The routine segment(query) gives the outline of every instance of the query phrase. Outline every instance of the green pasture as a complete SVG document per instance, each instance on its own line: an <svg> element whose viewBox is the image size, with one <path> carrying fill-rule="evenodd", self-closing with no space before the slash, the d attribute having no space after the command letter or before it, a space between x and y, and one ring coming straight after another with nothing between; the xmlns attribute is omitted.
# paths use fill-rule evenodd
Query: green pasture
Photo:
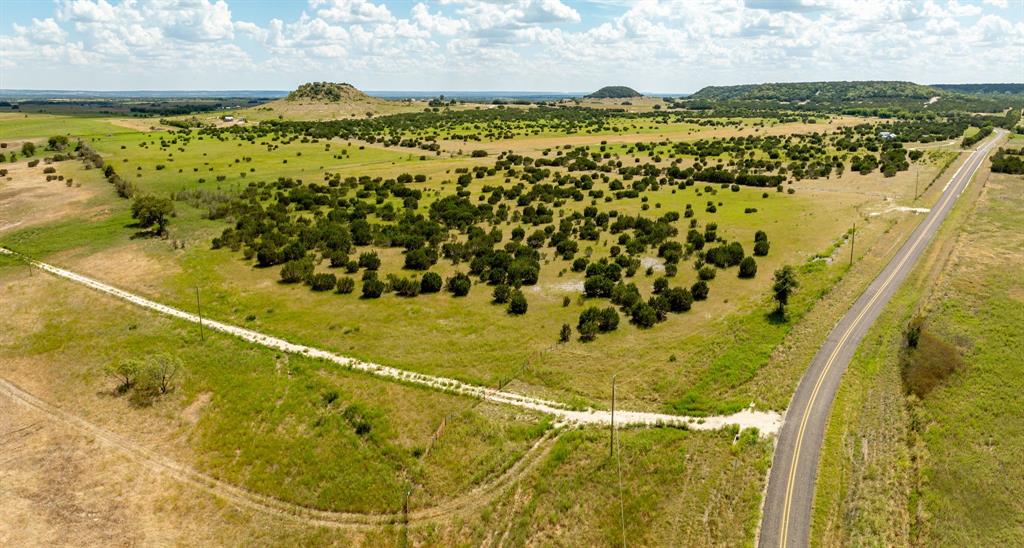
<svg viewBox="0 0 1024 548"><path fill-rule="evenodd" d="M89 138L130 133L136 133L135 130L112 123L109 118L97 116L72 115L26 114L9 112L11 113L0 113L0 141L5 141L21 139L43 139L57 135L69 135Z"/></svg>
<svg viewBox="0 0 1024 548"><path fill-rule="evenodd" d="M699 182L686 190L666 185L635 199L570 201L556 211L556 219L593 203L601 210L654 217L692 205L700 229L709 222L717 223L720 236L741 242L749 254L756 230L766 230L772 246L768 257L757 257L759 272L753 280L737 279L735 267L718 272L708 301L695 303L693 310L644 331L623 320L618 330L590 343L555 344L561 324L573 326L585 306L609 306L606 299L582 299L583 274L570 272L570 264L544 248L539 284L524 289L530 307L526 317L509 316L503 307L490 304L491 287L477 283L465 299L443 293L407 299L392 294L368 301L352 295L310 292L306 287L279 284L278 268L260 269L230 250L210 250L210 240L230 224L203 218L203 212L178 201L169 239L186 247L176 249L167 241L134 237L127 201L109 197L109 215L33 227L2 236L0 243L42 259L62 250L61 263L70 267L87 257L128 250L163 266L143 285L126 284L125 288L181 308L192 309L197 286L205 297L204 310L212 317L370 361L485 385L495 385L515 379L512 388L584 406L606 406L613 374L620 373L619 395L628 405L690 413L731 412L754 401L763 406L776 407L779 402L762 400L747 385L793 324L772 322L767 295L772 271L785 264L801 264L831 246L851 226L860 197L840 209L822 207L822 194L742 187L737 191ZM424 157L407 151L338 140L281 144L273 151L260 142L206 137L185 143L164 132L137 132L91 138L90 142L124 178L134 181L141 191L163 194L193 187L231 192L253 181L290 177L321 183L325 173L394 177L403 172L428 175L420 208L425 213L432 199L455 191L456 168L490 164L494 158ZM838 266L804 269L805 299L798 295L793 319L836 279ZM383 261L381 272L419 277L420 273L403 271L400 249L378 249ZM617 241L605 233L598 242L581 241L580 256L603 257ZM474 179L468 188L475 201L484 185L508 186L501 175ZM669 283L689 287L697 277L686 261ZM648 276L645 263L633 280L647 296L659 270ZM445 277L467 268L442 260L432 269ZM101 188L106 184L96 169L81 181ZM688 218L677 221L681 240L688 229ZM498 228L508 237L515 225L503 222ZM118 285L118 277L104 272L103 280ZM647 258L652 266L661 264L652 250ZM725 340L731 345L728 353L718 352ZM76 162L62 162L58 169L71 169ZM318 271L333 271L323 262ZM718 211L706 212L709 201Z"/></svg>
<svg viewBox="0 0 1024 548"><path fill-rule="evenodd" d="M5 312L0 320L0 352L20 361L5 368L5 377L64 407L79 410L105 427L136 439L157 436L161 452L192 462L199 470L257 492L306 506L330 510L374 512L401 511L405 492L412 483L419 488L418 504L433 505L495 477L522 456L548 425L532 414L480 405L476 400L377 379L316 360L276 352L207 330L201 339L197 325L165 318L72 283L37 273L31 277L22 264L6 260L0 266L0 283L4 288ZM174 355L184 367L176 390L149 407L135 408L126 397L112 394L116 383L102 372L107 363L161 354ZM185 419L186 409L202 395L210 399L194 424ZM428 454L431 438L445 419L448 426ZM368 433L355 429L365 422Z"/></svg>

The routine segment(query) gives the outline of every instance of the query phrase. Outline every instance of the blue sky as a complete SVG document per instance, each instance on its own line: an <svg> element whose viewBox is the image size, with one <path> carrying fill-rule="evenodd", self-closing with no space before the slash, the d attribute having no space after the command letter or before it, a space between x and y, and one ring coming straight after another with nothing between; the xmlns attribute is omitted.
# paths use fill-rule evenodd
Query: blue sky
<svg viewBox="0 0 1024 548"><path fill-rule="evenodd" d="M433 0L0 0L0 89L289 89L310 80L346 81L366 90L486 90L587 91L609 84L628 85L645 92L692 92L704 86L773 81L896 79L925 83L1024 82L1024 0Z"/></svg>

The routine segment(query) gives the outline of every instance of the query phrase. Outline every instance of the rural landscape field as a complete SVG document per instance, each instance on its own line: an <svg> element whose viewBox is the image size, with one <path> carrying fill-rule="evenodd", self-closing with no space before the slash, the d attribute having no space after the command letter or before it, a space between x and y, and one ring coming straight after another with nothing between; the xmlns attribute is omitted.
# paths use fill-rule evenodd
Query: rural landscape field
<svg viewBox="0 0 1024 548"><path fill-rule="evenodd" d="M457 77L401 48L427 40L453 64L464 33L494 63L507 40L548 32L516 55L550 64L550 44L610 40L616 32L656 32L636 21L664 15L661 33L687 26L677 10L706 21L813 25L869 18L841 6L749 5L732 14L722 5L533 1L406 4L315 0L294 9L220 2L82 2L0 9L0 516L0 545L723 546L1010 546L1023 544L1024 340L1024 85L1021 81L1024 8L1016 4L909 6L907 32L924 34L940 9L963 35L965 52L986 44L979 33L1010 26L1005 59L967 76L881 55L885 64L865 77L839 77L824 65L746 77L741 55L726 73L674 75L649 67L628 48L614 55L636 74L595 61L584 75L571 63L536 81L461 68ZM104 83L77 64L83 57L119 70ZM342 47L345 71L311 61ZM531 87L582 92L426 91L422 89L520 89ZM264 55L273 70L261 80L244 71ZM755 41L739 31L723 41L738 51ZM209 44L220 48L224 63L201 61ZM879 21L895 18L892 4L879 2ZM395 70L423 78L394 85ZM30 70L31 51L51 64Z"/></svg>

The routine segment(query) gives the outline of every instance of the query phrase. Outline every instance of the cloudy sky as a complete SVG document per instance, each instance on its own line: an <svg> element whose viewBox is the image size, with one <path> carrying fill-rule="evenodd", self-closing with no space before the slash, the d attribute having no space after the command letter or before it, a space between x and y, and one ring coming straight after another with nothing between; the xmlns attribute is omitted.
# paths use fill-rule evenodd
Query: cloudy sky
<svg viewBox="0 0 1024 548"><path fill-rule="evenodd" d="M289 89L310 80L346 81L366 90L483 90L588 91L607 84L628 85L646 92L692 92L704 86L773 81L896 79L925 83L1024 82L1024 0L314 0L0 0L0 89Z"/></svg>

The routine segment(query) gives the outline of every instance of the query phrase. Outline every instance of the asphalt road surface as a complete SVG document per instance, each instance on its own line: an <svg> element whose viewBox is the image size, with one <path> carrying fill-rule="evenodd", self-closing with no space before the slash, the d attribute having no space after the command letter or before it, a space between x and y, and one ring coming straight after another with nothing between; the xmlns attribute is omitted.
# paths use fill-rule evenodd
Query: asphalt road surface
<svg viewBox="0 0 1024 548"><path fill-rule="evenodd" d="M799 384L786 414L776 447L769 479L759 537L760 548L800 546L808 546L812 505L820 451L829 413L843 373L861 340L911 270L953 206L995 144L1006 132L1000 131L974 151L952 177L936 204L888 264L832 330L810 364Z"/></svg>

